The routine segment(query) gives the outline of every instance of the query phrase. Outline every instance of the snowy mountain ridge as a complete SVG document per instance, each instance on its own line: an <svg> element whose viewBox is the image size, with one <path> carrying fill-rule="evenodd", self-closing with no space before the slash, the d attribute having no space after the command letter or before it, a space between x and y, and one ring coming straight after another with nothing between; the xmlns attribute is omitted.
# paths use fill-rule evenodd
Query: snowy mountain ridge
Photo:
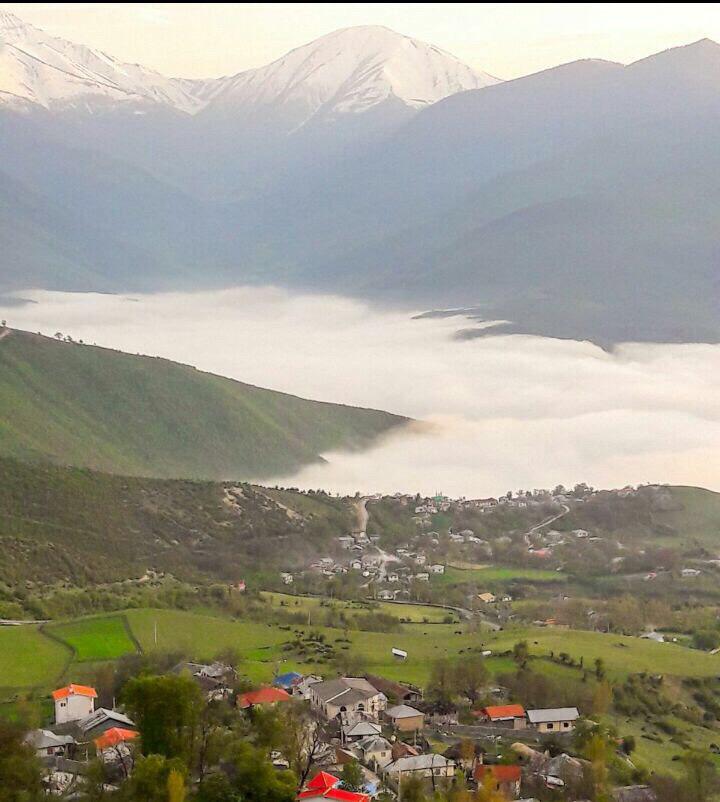
<svg viewBox="0 0 720 802"><path fill-rule="evenodd" d="M86 106L89 110L99 104L138 103L154 103L169 106L188 113L195 113L202 104L183 86L183 82L170 79L139 65L125 64L102 52L49 35L8 12L0 11L0 104L16 106L38 105L47 109L68 106Z"/></svg>
<svg viewBox="0 0 720 802"><path fill-rule="evenodd" d="M216 81L210 89L214 107L289 105L305 111L309 116L320 113L325 114L361 113L383 102L394 99L411 108L422 108L457 92L484 87L499 82L497 78L474 70L451 55L434 46L395 32L383 26L360 26L338 30L293 50L267 66Z"/></svg>
<svg viewBox="0 0 720 802"><path fill-rule="evenodd" d="M417 110L458 92L491 85L500 79L476 71L441 49L376 25L341 29L295 49L269 65L223 78L199 80L169 78L140 65L126 64L98 50L49 35L8 12L0 11L0 106L23 108L38 106L48 109L83 108L88 111L124 105L161 105L192 116L204 109L225 113L240 108L288 108L303 122L318 114L325 116L364 112L387 101L395 101Z"/></svg>

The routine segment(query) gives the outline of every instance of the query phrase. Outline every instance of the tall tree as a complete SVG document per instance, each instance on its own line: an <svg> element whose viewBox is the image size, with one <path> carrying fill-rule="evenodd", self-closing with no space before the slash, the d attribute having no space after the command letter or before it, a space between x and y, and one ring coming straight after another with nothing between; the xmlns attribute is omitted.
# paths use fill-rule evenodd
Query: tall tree
<svg viewBox="0 0 720 802"><path fill-rule="evenodd" d="M0 802L33 802L43 797L41 785L41 767L35 756L33 749L24 742L25 731L22 727L0 720Z"/></svg>
<svg viewBox="0 0 720 802"><path fill-rule="evenodd" d="M195 750L199 719L205 702L198 686L189 676L168 675L164 676L143 676L130 680L124 688L122 697L128 711L139 727L143 753L147 755L155 754L171 758L178 757L189 766Z"/></svg>

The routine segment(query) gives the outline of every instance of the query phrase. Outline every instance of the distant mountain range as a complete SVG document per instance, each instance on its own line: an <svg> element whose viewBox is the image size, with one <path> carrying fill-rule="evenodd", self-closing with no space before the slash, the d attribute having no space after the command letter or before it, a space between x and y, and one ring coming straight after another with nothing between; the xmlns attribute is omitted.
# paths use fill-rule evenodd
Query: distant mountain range
<svg viewBox="0 0 720 802"><path fill-rule="evenodd" d="M289 474L306 464L321 461L324 451L366 448L389 430L407 423L407 419L384 412L313 401L255 387L161 359L131 355L92 346L70 343L0 327L0 455L28 461L50 462L136 476L203 479L254 479Z"/></svg>
<svg viewBox="0 0 720 802"><path fill-rule="evenodd" d="M708 40L669 50L627 66L605 61L579 61L505 83L476 71L434 47L377 26L340 30L294 51L266 67L211 81L172 79L46 35L6 13L0 17L0 137L5 157L0 165L0 249L4 256L0 291L28 288L123 290L194 289L246 283L272 283L361 296L416 309L474 308L477 318L511 321L503 329L593 340L609 344L622 340L715 341L720 340L720 185L716 133L720 119L720 45ZM465 325L464 337L483 333Z"/></svg>

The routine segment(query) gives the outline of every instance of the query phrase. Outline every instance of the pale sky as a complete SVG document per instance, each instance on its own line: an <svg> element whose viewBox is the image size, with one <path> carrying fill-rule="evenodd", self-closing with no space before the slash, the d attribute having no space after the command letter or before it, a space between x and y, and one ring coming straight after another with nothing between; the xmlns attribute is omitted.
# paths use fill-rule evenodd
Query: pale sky
<svg viewBox="0 0 720 802"><path fill-rule="evenodd" d="M602 58L627 63L663 49L707 37L720 40L720 4L710 3L685 4L599 3L516 4L512 3L418 4L355 4L131 3L95 4L45 3L0 3L1 7L52 34L101 49L126 62L140 63L168 75L188 77L216 77L264 65L293 48L338 28L364 24L380 24L441 47L476 68L506 79L581 58Z"/></svg>

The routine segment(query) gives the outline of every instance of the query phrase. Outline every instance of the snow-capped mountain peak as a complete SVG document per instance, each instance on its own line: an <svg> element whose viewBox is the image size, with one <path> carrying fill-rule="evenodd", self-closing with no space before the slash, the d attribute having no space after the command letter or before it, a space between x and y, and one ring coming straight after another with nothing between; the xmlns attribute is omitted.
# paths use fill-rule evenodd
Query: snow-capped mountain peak
<svg viewBox="0 0 720 802"><path fill-rule="evenodd" d="M395 100L411 108L421 108L457 92L492 85L500 80L487 74L477 72L451 55L434 46L398 33L385 27L368 25L337 30L290 52L267 66L220 80L202 90L213 106L290 106L308 118L319 113L330 116L349 113L361 113L385 101Z"/></svg>
<svg viewBox="0 0 720 802"><path fill-rule="evenodd" d="M201 105L179 82L137 65L125 64L102 52L49 35L8 12L0 11L0 101L5 105L23 106L31 104L48 108L84 105L91 109L98 104L137 103L158 103L192 113Z"/></svg>
<svg viewBox="0 0 720 802"><path fill-rule="evenodd" d="M225 113L270 109L285 116L292 127L301 126L312 118L359 114L389 101L411 109L419 109L458 92L498 83L498 79L477 71L436 47L380 26L371 25L340 29L295 49L266 66L219 79L201 80L169 78L139 65L123 63L104 52L50 35L8 12L0 10L0 106L23 108L37 106L55 110L80 108L90 112L106 107L162 105L193 115L205 107Z"/></svg>

